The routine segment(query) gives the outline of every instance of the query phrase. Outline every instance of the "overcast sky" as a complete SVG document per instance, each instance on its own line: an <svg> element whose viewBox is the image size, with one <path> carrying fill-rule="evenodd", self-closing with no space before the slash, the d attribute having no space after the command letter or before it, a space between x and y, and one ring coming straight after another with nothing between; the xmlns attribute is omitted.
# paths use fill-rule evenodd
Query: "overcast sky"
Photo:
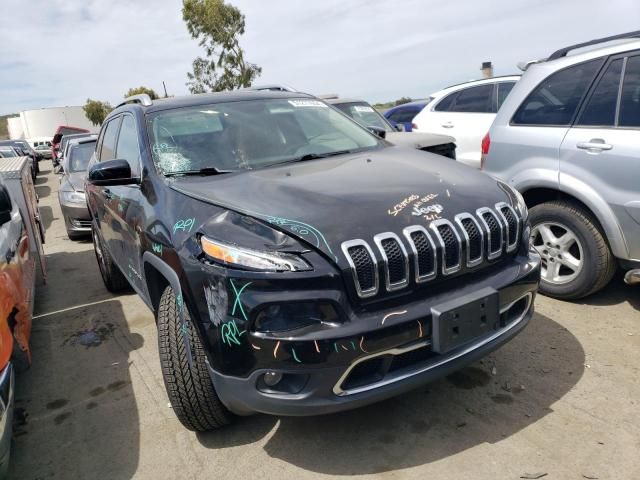
<svg viewBox="0 0 640 480"><path fill-rule="evenodd" d="M640 0L424 0L383 1L379 0L232 0L246 16L246 32L241 41L248 59L264 68L258 83L285 83L311 93L331 93L367 99L372 102L392 100L404 96L420 98L447 85L479 77L481 61L493 60L496 75L515 73L517 61L541 58L568 44L639 28ZM191 39L181 18L181 0L1 0L3 21L0 30L0 115L31 108L84 104L88 97L116 103L130 87L146 85L161 93L163 79L170 95L186 94L186 73L200 50L195 41Z"/></svg>

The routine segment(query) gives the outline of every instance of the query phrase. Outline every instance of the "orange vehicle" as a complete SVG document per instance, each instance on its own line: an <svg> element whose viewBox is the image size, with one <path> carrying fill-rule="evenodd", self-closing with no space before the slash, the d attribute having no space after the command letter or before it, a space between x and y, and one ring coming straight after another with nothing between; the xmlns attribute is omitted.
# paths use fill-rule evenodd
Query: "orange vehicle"
<svg viewBox="0 0 640 480"><path fill-rule="evenodd" d="M17 203L12 200L6 187L0 178L0 479L8 468L14 404L14 371L27 367L31 361L31 352L29 346L29 340L31 329L31 298L33 290L35 271L35 260L31 252L28 232Z"/></svg>

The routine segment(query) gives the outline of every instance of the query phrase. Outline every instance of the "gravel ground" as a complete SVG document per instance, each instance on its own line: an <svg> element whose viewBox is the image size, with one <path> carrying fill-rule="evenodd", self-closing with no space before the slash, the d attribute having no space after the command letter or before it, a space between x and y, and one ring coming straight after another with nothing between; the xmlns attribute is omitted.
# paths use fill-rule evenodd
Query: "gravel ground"
<svg viewBox="0 0 640 480"><path fill-rule="evenodd" d="M526 330L516 339L477 364L419 390L376 405L349 412L314 418L279 418L260 415L240 419L234 426L211 434L194 434L181 427L169 406L160 371L153 315L136 295L111 296L102 285L91 242L72 242L67 239L57 199L58 181L45 161L37 187L47 231L48 284L37 290L33 337L34 362L31 369L17 378L15 437L9 477L22 480L57 479L293 478L298 479L345 475L392 478L507 479L530 478L561 479L640 479L640 289L626 286L619 276L605 291L578 304L537 297L537 313Z"/></svg>

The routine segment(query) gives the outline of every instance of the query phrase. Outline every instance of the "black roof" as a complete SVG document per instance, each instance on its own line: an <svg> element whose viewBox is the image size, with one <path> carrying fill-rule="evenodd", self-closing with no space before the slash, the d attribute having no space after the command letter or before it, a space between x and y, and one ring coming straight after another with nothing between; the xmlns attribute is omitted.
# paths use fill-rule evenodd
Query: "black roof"
<svg viewBox="0 0 640 480"><path fill-rule="evenodd" d="M237 91L229 91L213 93L208 93L168 98L153 100L153 104L149 106L144 106L138 103L130 103L114 109L113 113L129 110L132 107L141 108L147 113L177 108L228 102L257 100L266 99L291 98L298 98L302 97L313 98L312 95L297 92L277 91L235 90Z"/></svg>

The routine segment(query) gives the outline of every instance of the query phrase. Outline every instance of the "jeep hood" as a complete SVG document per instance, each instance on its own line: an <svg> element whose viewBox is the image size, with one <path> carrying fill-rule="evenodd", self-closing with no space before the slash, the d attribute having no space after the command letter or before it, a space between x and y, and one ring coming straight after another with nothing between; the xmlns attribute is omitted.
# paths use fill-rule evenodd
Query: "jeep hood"
<svg viewBox="0 0 640 480"><path fill-rule="evenodd" d="M428 226L434 219L441 218L452 220L457 213L474 211L483 206L493 207L497 202L510 202L509 198L494 179L476 170L447 158L408 148L392 146L379 150L350 155L293 163L268 168L207 177L175 177L170 180L172 189L196 199L260 219L318 249L340 264L346 264L340 248L343 241L362 238L373 244L372 237L378 233L391 232L401 235L403 228L412 225Z"/></svg>
<svg viewBox="0 0 640 480"><path fill-rule="evenodd" d="M395 145L419 149L440 145L452 143L456 143L453 137L445 135L417 132L388 132L384 138Z"/></svg>

